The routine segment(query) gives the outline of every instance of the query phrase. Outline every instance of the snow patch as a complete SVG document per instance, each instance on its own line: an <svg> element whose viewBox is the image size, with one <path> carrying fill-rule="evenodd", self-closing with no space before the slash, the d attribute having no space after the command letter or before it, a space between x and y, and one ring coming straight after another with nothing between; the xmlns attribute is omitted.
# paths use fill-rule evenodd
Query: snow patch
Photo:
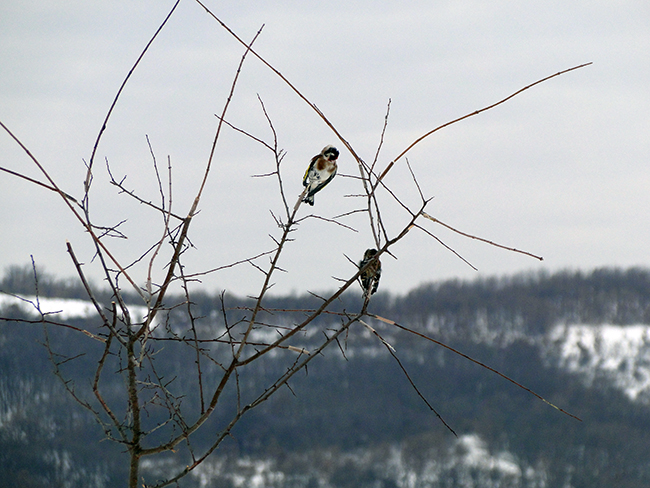
<svg viewBox="0 0 650 488"><path fill-rule="evenodd" d="M27 316L36 318L41 316L41 313L48 316L49 319L58 320L83 319L90 318L97 315L97 311L94 305L90 300L72 299L53 298L30 296L19 297L14 295L0 293L0 310L9 307L16 307L22 313ZM141 306L129 305L128 310L134 323L142 322L147 315L148 311L147 307Z"/></svg>
<svg viewBox="0 0 650 488"><path fill-rule="evenodd" d="M552 346L551 354L559 354L560 366L570 371L583 375L589 384L597 378L603 377L611 381L614 386L624 392L631 400L650 403L650 325L640 324L624 326L616 325L593 325L578 324L574 325L558 325L549 332L548 338Z"/></svg>
<svg viewBox="0 0 650 488"><path fill-rule="evenodd" d="M486 443L476 434L469 434L460 436L454 449L460 452L460 463L467 467L476 468L487 471L498 471L504 474L519 478L522 474L521 470L514 457L511 453L505 451L493 455L488 451Z"/></svg>
<svg viewBox="0 0 650 488"><path fill-rule="evenodd" d="M532 486L543 487L546 474L543 469L539 471L524 463L520 465L515 456L506 451L491 452L486 443L478 434L472 433L453 440L445 441L445 447L438 445L425 447L419 444L418 453L413 459L414 446L398 445L375 445L346 452L326 449L307 450L285 456L282 462L270 457L238 457L218 456L207 460L190 474L201 488L224 485L236 488L281 488L287 486L317 486L321 488L334 488L340 485L340 479L350 479L350 487L354 485L354 478L365 486L394 486L402 488L415 488L427 486L447 486L447 480L455 479L454 487L471 488L478 486L489 488ZM147 463L145 468L153 475L161 469Z"/></svg>

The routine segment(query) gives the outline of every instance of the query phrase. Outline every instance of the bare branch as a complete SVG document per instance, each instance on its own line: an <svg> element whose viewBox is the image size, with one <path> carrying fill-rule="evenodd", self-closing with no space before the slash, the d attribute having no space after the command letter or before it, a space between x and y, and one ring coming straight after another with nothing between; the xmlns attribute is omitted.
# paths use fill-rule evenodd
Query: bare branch
<svg viewBox="0 0 650 488"><path fill-rule="evenodd" d="M151 309L146 321L137 333L138 337L143 335L154 318L162 304L167 289L173 278L175 269L187 235L191 221L196 212L209 175L216 147L221 131L222 123L231 101L241 70L243 64L248 54L251 50L252 45L261 33L263 25L248 45L246 50L242 56L233 81L229 95L223 109L220 119L213 141L210 153L202 181L191 208L185 220L169 266L168 272L159 291L157 300Z"/></svg>
<svg viewBox="0 0 650 488"><path fill-rule="evenodd" d="M381 341L398 364L400 368L415 391L427 406L438 418L449 431L456 437L459 437L456 433L447 423L421 392L415 384L401 361L397 355L395 349L374 329L362 320L358 321L373 333Z"/></svg>
<svg viewBox="0 0 650 488"><path fill-rule="evenodd" d="M556 406L538 394L507 376L502 373L467 355L445 344L430 337L400 324L392 320L374 314L368 313L367 315L383 322L394 326L405 331L441 346L462 357L469 360L509 381L522 389L527 391L550 406L563 413L577 420L582 421L580 418Z"/></svg>
<svg viewBox="0 0 650 488"><path fill-rule="evenodd" d="M119 181L115 179L111 171L107 159L106 164L107 169L110 179L110 183L120 189L120 192L126 194L130 196L140 203L145 205L159 212L163 213L167 212L169 216L170 216L183 222L184 218L178 215L173 213L169 210L165 212L164 207L160 207L140 197L133 191L128 189L123 185L125 178Z"/></svg>
<svg viewBox="0 0 650 488"><path fill-rule="evenodd" d="M103 122L94 145L88 165L85 183L85 190L87 194L90 187L92 179L92 168L96 152L103 134L106 129L108 121L128 81L153 42L166 24L180 2L180 0L177 0L168 14L157 30L147 44L139 56L122 83L111 105Z"/></svg>
<svg viewBox="0 0 650 488"><path fill-rule="evenodd" d="M43 174L57 193L59 193L68 207L88 232L98 248L99 247L107 254L113 263L117 266L134 288L139 295L144 299L142 293L139 288L101 241L95 234L92 226L81 216L76 208L72 204L66 193L61 190L38 160L33 155L29 150L13 133L9 128L0 121L0 125L8 134L21 148L35 164Z"/></svg>
<svg viewBox="0 0 650 488"><path fill-rule="evenodd" d="M78 205L81 205L74 197L63 191L34 179L22 174L8 169L0 166L0 171L2 171L30 182L52 191L59 193L66 198L72 201Z"/></svg>
<svg viewBox="0 0 650 488"><path fill-rule="evenodd" d="M520 250L515 248L505 246L486 239L462 232L423 212L422 215L426 218L447 228L458 234L471 239L478 240L485 243L499 248L529 256L539 260L539 261L543 261L543 257L533 254L529 252Z"/></svg>
<svg viewBox="0 0 650 488"><path fill-rule="evenodd" d="M444 128L481 113L487 111L504 103L523 92L541 83L561 75L593 64L592 62L589 62L563 70L552 75L545 77L530 84L520 89L495 103L453 120L439 126L421 136L412 143L397 156L392 160L382 173L379 179L381 180L387 174L394 164L396 162L400 159L411 149L420 142L434 133Z"/></svg>

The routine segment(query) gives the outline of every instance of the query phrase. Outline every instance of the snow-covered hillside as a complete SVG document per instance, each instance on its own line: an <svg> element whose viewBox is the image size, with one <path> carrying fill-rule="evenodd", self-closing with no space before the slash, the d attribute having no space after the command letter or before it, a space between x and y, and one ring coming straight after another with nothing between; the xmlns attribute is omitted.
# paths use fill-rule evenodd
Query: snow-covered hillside
<svg viewBox="0 0 650 488"><path fill-rule="evenodd" d="M595 325L580 324L576 325L557 325L548 333L549 345L547 353L558 358L560 366L583 376L587 384L592 384L597 379L604 379L622 391L632 400L650 403L650 326L642 324L622 326L616 325Z"/></svg>
<svg viewBox="0 0 650 488"><path fill-rule="evenodd" d="M488 487L493 488L608 487L645 488L650 480L647 447L650 443L650 287L650 270L603 271L588 274L573 273L460 283L453 281L421 287L401 297L373 295L372 312L451 346L505 374L585 421L579 422L552 409L530 395L465 359L390 324L367 317L367 322L392 346L413 382L459 436L454 437L424 405L383 343L368 329L355 323L338 345L316 357L305 375L296 375L290 386L250 413L225 444L184 480L187 487L350 488L390 487L409 488ZM79 414L50 373L52 363L35 331L41 327L10 321L17 316L38 322L43 314L51 321L92 328L102 325L90 301L26 296L31 288L23 285L21 297L0 293L0 341L0 452L12 454L15 463L28 458L36 477L49 468L48 480L71 479L57 467L63 459L86 486L105 488L122 486L124 465L97 441L101 432L80 447L77 442L94 429L96 420ZM244 323L251 303L244 298L196 294L191 305L199 336L207 338L205 347L226 334L225 324ZM87 341L71 328L48 336L53 350L67 361L61 362L74 379L76 391L93 400L87 377L103 348L93 341L86 355ZM259 317L251 340L266 344L301 320L304 311L319 307L319 299L311 296L269 297L263 317ZM248 402L286 370L286 363L295 360L295 351L279 350L264 361L240 369L236 401ZM149 346L161 351L157 374L173 380L172 389L193 384L195 355L179 342L149 341ZM357 296L342 296L318 322L290 338L291 345L313 351L324 333L328 334L341 310L356 310L360 303ZM190 325L184 297L172 297L155 333L185 336ZM176 474L188 458L171 453L142 460L143 477L156 480ZM122 380L119 373L119 354L105 373L107 395L117 403ZM183 391L183 407L191 414L198 405L197 394L191 387ZM221 371L206 362L202 371L208 385ZM147 312L146 307L130 307L133 322L141 321ZM212 441L213 431L196 437L195 446ZM41 289L41 293L53 295L62 284ZM64 296L84 297L83 290L69 290ZM53 452L50 432L61 444ZM106 291L100 299L108 305L112 296ZM96 465L102 480L93 481ZM227 412L214 421L228 422Z"/></svg>
<svg viewBox="0 0 650 488"><path fill-rule="evenodd" d="M456 488L514 488L543 487L547 474L542 467L533 467L520 462L513 454L506 451L490 452L486 442L477 434L465 434L456 439L447 439L443 444L419 452L418 456L412 456L413 446L403 445L384 445L359 449L345 453L331 449L309 450L291 457L291 469L287 470L286 459L284 464L273 458L216 456L206 461L191 474L198 487L229 486L237 488L283 488L289 486L312 486L322 488L334 488L338 486L393 486L403 488L418 488L445 486L452 480ZM159 476L174 467L167 461L157 462L146 459L142 465L144 470ZM382 480L373 484L369 479ZM347 477L347 484L340 481Z"/></svg>
<svg viewBox="0 0 650 488"><path fill-rule="evenodd" d="M650 404L650 325L640 324L622 326L606 324L593 325L587 324L558 324L551 329L542 340L541 354L568 371L578 374L590 385L596 380L604 380L625 393L632 400ZM92 318L97 312L91 301L76 299L21 297L0 293L0 310L16 306L21 312L31 317L40 317L40 313L47 314L49 319L63 321L71 319ZM130 306L129 311L134 319L140 321L146 316L147 308L142 306ZM256 331L255 340L264 340L266 335L275 336L277 331L270 329ZM377 354L385 353L384 347L378 344L369 347ZM478 340L492 345L492 337L478 335L485 340ZM356 352L368 354L368 346L363 346L363 350ZM348 355L353 356L356 351L349 351ZM481 330L482 325L478 322L477 327ZM539 343L539 338L531 340Z"/></svg>

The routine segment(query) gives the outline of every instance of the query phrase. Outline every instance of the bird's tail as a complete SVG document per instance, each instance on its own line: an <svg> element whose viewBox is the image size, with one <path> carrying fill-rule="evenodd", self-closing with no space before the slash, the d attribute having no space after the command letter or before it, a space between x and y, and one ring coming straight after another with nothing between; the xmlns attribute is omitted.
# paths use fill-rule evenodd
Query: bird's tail
<svg viewBox="0 0 650 488"><path fill-rule="evenodd" d="M314 196L312 195L307 195L303 200L303 202L307 203L311 206L315 205L314 204Z"/></svg>

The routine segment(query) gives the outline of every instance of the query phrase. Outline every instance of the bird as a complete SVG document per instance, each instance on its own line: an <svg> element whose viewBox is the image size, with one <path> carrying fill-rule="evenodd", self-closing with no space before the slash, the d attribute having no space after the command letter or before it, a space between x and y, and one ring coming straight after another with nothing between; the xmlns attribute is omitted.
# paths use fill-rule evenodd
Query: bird
<svg viewBox="0 0 650 488"><path fill-rule="evenodd" d="M320 153L312 158L303 178L303 185L306 189L307 195L303 198L303 202L307 203L312 206L314 205L314 194L324 188L334 177L337 171L337 165L336 161L339 155L339 151L332 145L328 145L322 149Z"/></svg>
<svg viewBox="0 0 650 488"><path fill-rule="evenodd" d="M359 264L359 269L363 270L360 275L362 287L365 295L369 296L373 294L377 291L381 273L381 263L379 259L375 257L378 252L376 249L367 249L364 254L363 258ZM368 267L364 270L362 269L368 265Z"/></svg>

